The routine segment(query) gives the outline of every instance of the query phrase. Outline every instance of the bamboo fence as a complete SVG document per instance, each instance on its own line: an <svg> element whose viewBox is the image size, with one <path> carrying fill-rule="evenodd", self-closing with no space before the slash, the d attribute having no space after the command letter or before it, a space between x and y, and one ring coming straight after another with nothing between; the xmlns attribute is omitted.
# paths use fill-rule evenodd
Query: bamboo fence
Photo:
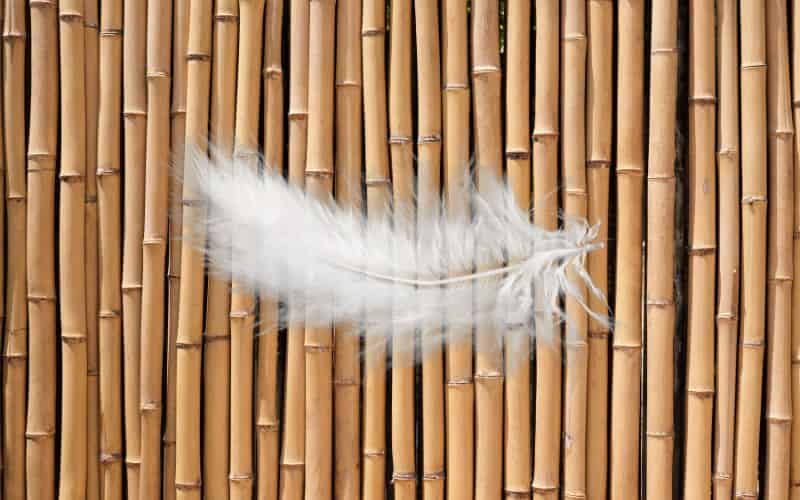
<svg viewBox="0 0 800 500"><path fill-rule="evenodd" d="M787 0L439 0L0 0L0 187L0 340L0 500L94 499L427 500L800 499L800 287L793 288L793 270L800 265L800 142L793 125L800 119L800 4ZM566 217L588 218L604 247L587 258L587 271L607 299L588 298L591 309L613 316L612 329L584 313L575 299L563 303L575 321L568 330L534 308L529 321L507 327L552 333L498 345L491 324L463 333L428 324L423 329L453 340L441 348L409 353L381 341L385 333L331 318L329 327L303 327L304 311L293 296L275 300L208 273L202 253L184 240L204 237L196 222L208 215L192 184L180 182L183 165L201 156L220 160L220 168L270 168L310 195L364 213L368 224L386 216L390 204L410 223L439 212L450 218L471 217L467 179L500 174L533 224L556 230ZM295 320L288 329L273 328L282 314ZM433 236L417 230L408 236L423 242Z"/></svg>

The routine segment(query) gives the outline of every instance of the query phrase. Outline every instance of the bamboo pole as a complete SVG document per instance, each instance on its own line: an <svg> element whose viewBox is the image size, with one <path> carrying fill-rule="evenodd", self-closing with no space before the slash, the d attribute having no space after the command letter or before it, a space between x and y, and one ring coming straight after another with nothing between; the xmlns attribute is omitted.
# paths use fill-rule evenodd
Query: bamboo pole
<svg viewBox="0 0 800 500"><path fill-rule="evenodd" d="M27 289L29 324L29 358L27 420L25 436L27 440L26 459L27 495L30 500L54 499L56 488L55 443L57 378L56 371L56 270L55 175L59 104L58 90L52 83L58 79L58 38L57 9L54 2L30 2L30 43L31 47L30 128L27 157L28 164L27 263Z"/></svg>
<svg viewBox="0 0 800 500"><path fill-rule="evenodd" d="M6 193L6 172L4 138L3 128L4 124L3 99L0 99L0 324L0 335L5 332L5 312L6 302L5 297L6 291L4 285L6 281L6 241L5 237L6 219L6 198L4 194ZM5 451L3 443L3 419L0 415L0 498L3 494L2 473ZM0 20L4 25L5 11L5 0L0 0ZM3 80L3 64L0 62L0 80ZM0 371L2 371L2 357L0 354ZM0 50L0 60L2 60L4 50ZM2 375L0 372L0 383L2 383Z"/></svg>
<svg viewBox="0 0 800 500"><path fill-rule="evenodd" d="M122 294L122 309L124 364L124 411L127 500L139 500L141 457L141 420L139 415L141 375L142 262L142 248L144 215L145 163L147 116L147 92L145 83L146 45L146 1L125 1L123 16L124 31L123 42L123 107L124 129L124 180Z"/></svg>
<svg viewBox="0 0 800 500"><path fill-rule="evenodd" d="M122 47L123 3L119 0L103 0L99 44L100 86L98 126L97 173L100 257L99 339L100 383L100 429L101 497L105 500L121 500L123 492L122 469L122 402L120 398L122 387L122 333L120 313L121 303L121 218L122 206L120 169L121 147L120 137L122 101Z"/></svg>
<svg viewBox="0 0 800 500"><path fill-rule="evenodd" d="M764 499L789 498L791 425L792 419L791 386L791 335L792 313L794 176L793 166L794 129L792 120L788 38L787 4L771 0L767 5L767 54L768 76L769 187L768 222L767 330L768 338L766 394L766 460L764 474Z"/></svg>
<svg viewBox="0 0 800 500"><path fill-rule="evenodd" d="M766 171L767 151L766 80L767 76L765 7L763 2L745 1L740 3L741 105L742 192L741 201L742 235L741 239L742 273L741 289L742 305L741 333L739 349L740 366L736 410L736 445L734 487L734 497L738 499L757 495L758 479L758 460L761 408L765 313L765 283L767 204L767 178Z"/></svg>
<svg viewBox="0 0 800 500"><path fill-rule="evenodd" d="M527 213L531 208L530 120L530 59L531 3L523 0L515 0L506 3L506 136L505 155L508 182L519 208ZM505 345L506 366L504 451L506 464L504 482L505 499L530 498L532 462L531 447L531 376L530 372L531 348L528 331L534 326L530 323L525 323L507 339Z"/></svg>
<svg viewBox="0 0 800 500"><path fill-rule="evenodd" d="M790 500L800 500L800 314L793 313L792 322L791 368L792 376L792 421L790 471ZM795 49L792 53L792 85L794 120L795 124L800 123L800 107L796 104L800 99L800 50ZM800 201L800 197L796 194L794 198L794 238L793 261L794 269L800 269ZM800 47L800 6L793 0L792 5L792 47ZM795 133L794 184L795 193L800 192L800 174L798 170L800 166L800 134ZM793 311L800 311L800 287L793 287ZM728 426L729 432L729 440L732 441L732 415ZM732 458L725 464L732 465Z"/></svg>
<svg viewBox="0 0 800 500"><path fill-rule="evenodd" d="M536 2L536 49L533 148L534 180L534 223L544 229L553 230L557 229L558 201L557 193L559 121L558 117L559 89L559 3L553 0ZM533 498L542 500L559 497L559 478L561 419L561 345L551 319L536 313L535 328L537 333L536 348L536 389L535 416Z"/></svg>
<svg viewBox="0 0 800 500"><path fill-rule="evenodd" d="M640 393L642 330L642 212L644 149L642 142L644 90L643 64L644 60L644 1L632 1L620 4L618 11L619 41L617 99L617 216L616 329L613 341L611 411L611 465L610 488L612 500L635 498L639 493Z"/></svg>
<svg viewBox="0 0 800 500"><path fill-rule="evenodd" d="M140 491L141 500L156 498L161 494L161 469L162 371L164 363L165 286L164 282L167 244L168 171L170 162L169 130L170 126L170 85L172 9L171 3L150 1L147 10L147 49L146 68L148 103L148 115L145 174L145 217L143 247L143 276L140 408L142 441L141 446L142 457Z"/></svg>
<svg viewBox="0 0 800 500"><path fill-rule="evenodd" d="M671 499L673 494L674 411L674 357L675 309L673 278L675 270L674 261L676 182L674 168L676 149L675 145L678 54L677 40L678 32L678 9L675 0L667 0L654 3L653 17L662 21L652 24L650 63L651 67L649 145L647 180L647 268L646 311L648 355L646 395L648 403L646 414L646 482L648 499Z"/></svg>
<svg viewBox="0 0 800 500"><path fill-rule="evenodd" d="M3 26L3 80L6 183L7 254L8 269L5 284L1 283L7 290L5 295L7 316L2 357L3 409L3 448L5 469L3 473L3 496L7 499L21 499L25 497L25 421L27 373L27 339L28 335L27 304L26 224L27 206L25 122L26 9L23 0L9 0L4 4L5 12Z"/></svg>

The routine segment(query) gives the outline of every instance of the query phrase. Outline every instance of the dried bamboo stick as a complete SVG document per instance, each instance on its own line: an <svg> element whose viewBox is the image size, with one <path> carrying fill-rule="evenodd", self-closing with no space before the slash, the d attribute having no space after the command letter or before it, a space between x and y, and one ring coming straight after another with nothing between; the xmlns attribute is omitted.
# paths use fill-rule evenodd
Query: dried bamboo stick
<svg viewBox="0 0 800 500"><path fill-rule="evenodd" d="M56 372L56 242L55 203L57 128L59 109L58 90L53 83L58 80L58 30L56 4L48 2L30 2L30 43L31 47L30 128L28 147L28 165L27 262L27 288L29 323L29 371L26 437L27 441L26 458L27 497L31 500L54 499L56 488L55 442L57 377Z"/></svg>
<svg viewBox="0 0 800 500"><path fill-rule="evenodd" d="M147 118L146 61L146 2L142 0L124 2L123 72L124 162L124 218L122 280L122 309L124 364L124 411L127 500L139 500L141 457L141 420L139 415L141 375L142 262L143 256L142 248L144 215L145 163Z"/></svg>
<svg viewBox="0 0 800 500"><path fill-rule="evenodd" d="M618 203L617 218L616 329L613 341L611 409L611 464L610 491L612 500L635 498L639 491L639 457L640 389L642 342L642 218L644 149L642 142L644 91L644 1L632 1L620 4L618 10L619 42L617 96L617 197Z"/></svg>
<svg viewBox="0 0 800 500"><path fill-rule="evenodd" d="M0 282L0 286L6 286L5 307L7 317L2 356L3 411L2 440L5 469L3 473L3 496L7 499L21 499L25 497L25 423L27 372L27 340L28 335L27 302L26 224L27 206L25 120L26 12L24 0L7 0L4 5L5 13L3 23L3 81L5 149L6 207L8 269L5 283Z"/></svg>
<svg viewBox="0 0 800 500"><path fill-rule="evenodd" d="M653 3L653 17L662 21L652 24L650 63L651 70L650 99L649 151L647 177L647 267L646 314L648 354L646 395L648 403L646 414L646 482L648 499L671 499L673 494L674 411L674 357L675 307L673 278L675 270L674 261L676 179L674 168L676 149L675 145L678 54L678 16L677 1L666 0Z"/></svg>
<svg viewBox="0 0 800 500"><path fill-rule="evenodd" d="M100 385L100 429L101 497L105 500L121 500L123 492L122 469L122 378L122 329L120 313L121 303L121 218L122 206L120 173L121 145L120 141L122 101L122 49L123 3L119 0L103 0L99 37L100 94L98 112L97 173L100 257L99 337Z"/></svg>
<svg viewBox="0 0 800 500"><path fill-rule="evenodd" d="M742 313L739 352L740 363L736 410L736 445L734 487L734 498L746 498L757 495L763 360L764 354L766 238L767 212L767 141L766 80L767 76L765 7L764 2L748 1L740 2L741 108L742 191L741 202L742 234L742 278L741 283Z"/></svg>
<svg viewBox="0 0 800 500"><path fill-rule="evenodd" d="M544 229L553 230L557 227L558 206L557 187L558 168L559 102L559 2L554 0L536 2L536 26L535 87L533 147L534 180L534 223ZM539 337L536 342L536 385L534 455L533 499L543 499L559 497L559 478L561 419L561 345L551 319L538 314L535 318L535 328Z"/></svg>
<svg viewBox="0 0 800 500"><path fill-rule="evenodd" d="M148 113L145 188L145 217L143 247L143 275L140 409L141 413L142 455L140 494L141 500L156 498L161 494L161 442L163 358L165 335L165 286L164 282L168 231L167 223L168 195L168 171L170 160L170 107L172 7L171 3L150 1L147 10L147 69Z"/></svg>
<svg viewBox="0 0 800 500"><path fill-rule="evenodd" d="M3 99L0 99L0 337L5 331L5 297L6 291L4 285L6 281L6 241L5 237L6 219L6 189L5 182L6 174L4 138L3 128L4 124ZM2 475L3 463L5 459L5 455L3 441L3 420L0 416L0 499L3 494ZM0 0L0 22L5 23L5 0ZM0 80L3 80L3 64L0 62ZM2 356L0 351L0 371L2 371ZM2 60L4 51L0 50L0 60ZM2 375L0 372L0 383L2 383Z"/></svg>
<svg viewBox="0 0 800 500"><path fill-rule="evenodd" d="M299 500L303 498L305 462L305 350L304 346L305 328L294 321L304 316L304 311L292 303L292 298L288 297L289 313L293 326L289 327L287 335L284 401L282 450L280 460L279 493L281 500ZM308 84L309 3L302 0L290 0L289 29L290 71L289 80L290 88L288 116L288 177L291 184L298 187L303 187L306 163ZM341 1L340 5L350 4Z"/></svg>
<svg viewBox="0 0 800 500"><path fill-rule="evenodd" d="M792 419L790 474L790 500L800 500L800 314L793 312L792 321L792 343L791 347ZM800 106L796 103L800 102L800 50L796 49L800 43L800 6L793 0L791 25L792 35L792 45L795 49L792 53L792 85L794 124L800 123ZM793 261L794 269L800 269L800 198L800 174L797 169L800 168L800 134L795 133L794 184L795 193L794 202L794 238ZM800 311L800 287L793 287L793 311ZM732 458L725 464L733 466ZM732 414L728 428L732 428L732 419ZM735 130L738 134L738 121ZM732 429L729 438L732 442ZM734 363L733 370L737 369Z"/></svg>
<svg viewBox="0 0 800 500"><path fill-rule="evenodd" d="M767 54L768 76L769 188L768 222L767 331L768 339L766 392L766 457L764 475L764 499L789 498L791 425L792 421L791 382L791 342L793 259L794 157L794 130L792 118L788 38L787 2L769 1L767 5Z"/></svg>

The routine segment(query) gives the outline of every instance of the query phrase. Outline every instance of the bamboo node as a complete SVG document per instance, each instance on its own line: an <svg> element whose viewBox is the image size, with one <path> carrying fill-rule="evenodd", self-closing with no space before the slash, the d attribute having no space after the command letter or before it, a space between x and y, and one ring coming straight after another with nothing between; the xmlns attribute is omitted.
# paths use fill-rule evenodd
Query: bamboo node
<svg viewBox="0 0 800 500"><path fill-rule="evenodd" d="M791 416L777 415L779 416L767 416L765 420L769 423L777 425L789 425L793 422Z"/></svg>
<svg viewBox="0 0 800 500"><path fill-rule="evenodd" d="M701 256L714 255L716 251L716 245L707 245L705 246L690 247L688 250L688 256Z"/></svg>
<svg viewBox="0 0 800 500"><path fill-rule="evenodd" d="M586 168L608 169L611 164L611 159L593 159L586 161Z"/></svg>
<svg viewBox="0 0 800 500"><path fill-rule="evenodd" d="M746 195L741 198L741 204L748 204L767 203L767 198L763 195Z"/></svg>
<svg viewBox="0 0 800 500"><path fill-rule="evenodd" d="M446 475L445 471L441 470L439 471L427 472L423 473L422 478L423 481L442 481L445 479Z"/></svg>
<svg viewBox="0 0 800 500"><path fill-rule="evenodd" d="M535 481L532 484L532 491L534 494L537 493L545 494L554 493L559 491L559 485L537 485Z"/></svg>
<svg viewBox="0 0 800 500"><path fill-rule="evenodd" d="M27 354L23 353L6 353L1 356L9 363L23 361L28 358Z"/></svg>
<svg viewBox="0 0 800 500"><path fill-rule="evenodd" d="M139 457L126 457L125 463L128 468L137 468L141 466L141 458Z"/></svg>
<svg viewBox="0 0 800 500"><path fill-rule="evenodd" d="M119 175L121 169L113 167L98 167L95 174L99 177Z"/></svg>
<svg viewBox="0 0 800 500"><path fill-rule="evenodd" d="M146 80L164 79L168 79L170 76L169 72L165 71L148 71L146 74Z"/></svg>
<svg viewBox="0 0 800 500"><path fill-rule="evenodd" d="M360 382L356 379L352 378L338 378L333 380L334 386L352 386L356 387L360 386Z"/></svg>
<svg viewBox="0 0 800 500"><path fill-rule="evenodd" d="M502 383L504 380L504 375L498 372L490 372L488 373L477 373L473 376L474 381L483 383L488 382L498 382Z"/></svg>
<svg viewBox="0 0 800 500"><path fill-rule="evenodd" d="M278 432L279 428L279 422L273 422L269 423L256 423L256 429L261 432Z"/></svg>
<svg viewBox="0 0 800 500"><path fill-rule="evenodd" d="M559 136L559 132L552 130L535 130L531 135L531 137L534 142L538 142L542 140L551 139L557 139Z"/></svg>
<svg viewBox="0 0 800 500"><path fill-rule="evenodd" d="M82 12L74 11L61 11L59 14L60 21L67 22L71 22L82 21L84 16Z"/></svg>
<svg viewBox="0 0 800 500"><path fill-rule="evenodd" d="M78 172L65 172L61 171L63 172L59 175L59 179L63 182L67 183L76 182L80 182L84 180L84 175Z"/></svg>
<svg viewBox="0 0 800 500"><path fill-rule="evenodd" d="M251 482L254 478L253 474L249 473L231 473L228 477L230 482Z"/></svg>
<svg viewBox="0 0 800 500"><path fill-rule="evenodd" d="M101 319L111 319L120 317L120 311L118 310L111 309L109 310L100 310L98 313L98 318Z"/></svg>
<svg viewBox="0 0 800 500"><path fill-rule="evenodd" d="M721 159L725 158L734 160L738 158L738 150L734 148L723 148L718 151L718 157Z"/></svg>
<svg viewBox="0 0 800 500"><path fill-rule="evenodd" d="M120 37L124 34L122 29L115 29L107 28L102 30L101 30L99 34L100 37L110 37L108 38Z"/></svg>
<svg viewBox="0 0 800 500"><path fill-rule="evenodd" d="M791 284L793 281L793 277L784 275L777 275L767 279L767 282L778 285L783 284Z"/></svg>
<svg viewBox="0 0 800 500"><path fill-rule="evenodd" d="M679 51L679 47L660 47L651 49L651 55L655 56L656 55L677 55Z"/></svg>
<svg viewBox="0 0 800 500"><path fill-rule="evenodd" d="M53 7L57 7L57 0L30 0L28 5L32 8L40 8Z"/></svg>
<svg viewBox="0 0 800 500"><path fill-rule="evenodd" d="M206 344L214 342L223 341L230 341L231 337L230 334L216 334L210 335L206 334L204 337L204 341Z"/></svg>
<svg viewBox="0 0 800 500"><path fill-rule="evenodd" d="M361 33L362 37L374 37L381 36L385 35L386 31L385 27L376 27L372 28L363 29Z"/></svg>
<svg viewBox="0 0 800 500"><path fill-rule="evenodd" d="M61 339L65 344L76 344L85 343L87 340L86 334L78 332L62 332Z"/></svg>
<svg viewBox="0 0 800 500"><path fill-rule="evenodd" d="M617 175L627 176L640 177L644 175L643 169L639 166L617 166L616 171Z"/></svg>
<svg viewBox="0 0 800 500"><path fill-rule="evenodd" d="M588 332L588 337L591 339L600 339L602 340L607 339L611 336L609 331L604 329L602 330L591 330L591 328Z"/></svg>
<svg viewBox="0 0 800 500"><path fill-rule="evenodd" d="M153 236L155 237L150 237L144 238L142 243L143 247L156 246L163 246L166 242L165 238L157 236Z"/></svg>
<svg viewBox="0 0 800 500"><path fill-rule="evenodd" d="M182 350L186 350L199 349L203 346L203 342L176 342L176 348Z"/></svg>
<svg viewBox="0 0 800 500"><path fill-rule="evenodd" d="M463 377L461 378L457 378L451 379L446 382L448 387L471 386L473 382L472 377Z"/></svg>
<svg viewBox="0 0 800 500"><path fill-rule="evenodd" d="M329 345L304 344L304 349L306 353L321 352L329 352L333 350L333 346Z"/></svg>
<svg viewBox="0 0 800 500"><path fill-rule="evenodd" d="M377 186L390 185L392 180L387 177L388 178L369 178L365 180L365 185L368 187L373 186Z"/></svg>
<svg viewBox="0 0 800 500"><path fill-rule="evenodd" d="M339 88L342 87L349 87L360 88L361 86L361 82L354 80L337 80L335 83L335 87Z"/></svg>
<svg viewBox="0 0 800 500"><path fill-rule="evenodd" d="M530 156L530 153L528 149L506 149L505 155L507 160L528 160Z"/></svg>
<svg viewBox="0 0 800 500"><path fill-rule="evenodd" d="M567 349L575 351L584 350L588 348L588 342L581 340L571 340L563 342Z"/></svg>
<svg viewBox="0 0 800 500"><path fill-rule="evenodd" d="M176 490L181 491L190 491L197 490L201 489L202 485L202 480L198 480L193 482L189 482L175 481L175 486Z"/></svg>
<svg viewBox="0 0 800 500"><path fill-rule="evenodd" d="M85 28L90 29L95 29L95 30L99 29L99 25L97 23L93 23L85 22L84 25Z"/></svg>
<svg viewBox="0 0 800 500"><path fill-rule="evenodd" d="M320 178L326 179L332 177L334 175L332 170L312 169L305 169L305 177Z"/></svg>
<svg viewBox="0 0 800 500"><path fill-rule="evenodd" d="M745 490L738 490L734 492L734 498L737 500L741 499L756 498L758 497L757 493L753 491Z"/></svg>
<svg viewBox="0 0 800 500"><path fill-rule="evenodd" d="M417 137L417 144L419 145L424 144L428 144L441 143L442 139L441 134L433 134L429 135L422 135Z"/></svg>
<svg viewBox="0 0 800 500"><path fill-rule="evenodd" d="M288 116L288 120L291 121L303 121L307 119L308 113L307 111L303 110L299 111L289 111Z"/></svg>
<svg viewBox="0 0 800 500"><path fill-rule="evenodd" d="M137 118L143 118L147 117L147 112L142 110L124 110L122 114L124 118L134 119Z"/></svg>
<svg viewBox="0 0 800 500"><path fill-rule="evenodd" d="M531 494L531 489L508 489L504 489L505 498L530 498Z"/></svg>
<svg viewBox="0 0 800 500"><path fill-rule="evenodd" d="M732 481L733 477L731 474L718 472L719 473L714 474L712 478L713 481L726 482Z"/></svg>
<svg viewBox="0 0 800 500"><path fill-rule="evenodd" d="M669 440L674 439L674 432L670 431L669 432L647 431L645 434L648 438L664 440Z"/></svg>
<svg viewBox="0 0 800 500"><path fill-rule="evenodd" d="M10 41L8 42L13 42L17 40L25 40L27 37L26 33L22 32L14 31L9 31L7 32L3 32L2 36L3 40Z"/></svg>
<svg viewBox="0 0 800 500"><path fill-rule="evenodd" d="M173 118L178 116L182 116L186 115L187 112L185 108L179 107L175 107L177 108L172 109L169 115Z"/></svg>
<svg viewBox="0 0 800 500"><path fill-rule="evenodd" d="M581 41L586 40L586 36L585 34L580 32L575 32L577 33L568 33L564 34L561 38L562 41Z"/></svg>
<svg viewBox="0 0 800 500"><path fill-rule="evenodd" d="M280 464L280 468L283 469L287 469L291 470L294 469L304 469L306 463L302 462L281 462Z"/></svg>
<svg viewBox="0 0 800 500"><path fill-rule="evenodd" d="M718 322L731 321L736 321L738 318L736 314L737 313L729 312L721 312L717 314L716 318Z"/></svg>
<svg viewBox="0 0 800 500"><path fill-rule="evenodd" d="M383 459L385 456L385 449L374 449L370 450L365 448L363 451L363 455L365 459Z"/></svg>
<svg viewBox="0 0 800 500"><path fill-rule="evenodd" d="M40 431L25 431L25 439L32 441L39 441L53 438L56 433L55 429L48 429Z"/></svg>
<svg viewBox="0 0 800 500"><path fill-rule="evenodd" d="M742 71L751 70L766 70L768 64L764 61L756 61L758 62L747 63L743 63L740 67Z"/></svg>
<svg viewBox="0 0 800 500"><path fill-rule="evenodd" d="M186 55L186 61L197 61L206 62L211 60L211 56L209 53L196 51L189 51Z"/></svg>
<svg viewBox="0 0 800 500"><path fill-rule="evenodd" d="M51 152L37 151L29 151L27 154L27 159L31 161L40 161L53 160L56 158L56 154Z"/></svg>
<svg viewBox="0 0 800 500"><path fill-rule="evenodd" d="M645 302L648 307L661 308L673 307L676 303L672 300L664 299L649 299Z"/></svg>
<svg viewBox="0 0 800 500"><path fill-rule="evenodd" d="M698 388L696 389L687 389L687 394L690 396L694 396L701 399L705 399L710 398L715 394L715 390L712 388Z"/></svg>
<svg viewBox="0 0 800 500"><path fill-rule="evenodd" d="M387 142L391 145L413 144L413 137L409 136L390 136Z"/></svg>
<svg viewBox="0 0 800 500"><path fill-rule="evenodd" d="M794 135L794 131L791 129L776 129L769 134L777 139L791 139Z"/></svg>
<svg viewBox="0 0 800 500"><path fill-rule="evenodd" d="M498 66L492 65L478 65L472 67L472 76L477 77L495 75L501 75L501 70Z"/></svg>
<svg viewBox="0 0 800 500"><path fill-rule="evenodd" d="M655 183L673 183L675 180L675 175L654 175L648 174L647 177L648 182Z"/></svg>
<svg viewBox="0 0 800 500"><path fill-rule="evenodd" d="M391 483L400 482L417 482L417 476L415 472L393 472L392 476Z"/></svg>
<svg viewBox="0 0 800 500"><path fill-rule="evenodd" d="M283 73L283 69L279 66L273 65L264 68L262 72L264 78L271 80L276 80L281 79Z"/></svg>
<svg viewBox="0 0 800 500"><path fill-rule="evenodd" d="M34 294L28 294L27 297L28 301L32 303L45 302L54 302L58 299L54 295Z"/></svg>
<svg viewBox="0 0 800 500"><path fill-rule="evenodd" d="M142 403L140 409L141 413L146 413L159 411L162 409L162 405L160 401L148 401Z"/></svg>
<svg viewBox="0 0 800 500"><path fill-rule="evenodd" d="M242 320L247 318L251 316L253 311L249 310L245 310L239 311L231 310L229 314L229 318L232 320Z"/></svg>
<svg viewBox="0 0 800 500"><path fill-rule="evenodd" d="M587 192L585 189L581 188L565 188L564 191L567 196L579 197L583 198L587 197Z"/></svg>
<svg viewBox="0 0 800 500"><path fill-rule="evenodd" d="M565 490L563 493L563 498L580 499L585 499L586 497L585 493L578 491L571 491Z"/></svg>
<svg viewBox="0 0 800 500"><path fill-rule="evenodd" d="M466 90L470 89L468 83L446 83L443 88L443 92L452 92Z"/></svg>
<svg viewBox="0 0 800 500"><path fill-rule="evenodd" d="M87 370L87 377L94 378L99 377L99 369L91 369Z"/></svg>
<svg viewBox="0 0 800 500"><path fill-rule="evenodd" d="M238 22L239 17L237 14L228 12L221 12L214 15L214 20L220 22Z"/></svg>
<svg viewBox="0 0 800 500"><path fill-rule="evenodd" d="M703 95L689 96L689 104L708 105L715 104L717 100L715 95L710 94L705 94Z"/></svg>
<svg viewBox="0 0 800 500"><path fill-rule="evenodd" d="M755 340L743 341L741 344L742 348L753 349L763 349L764 345L764 340L762 339L759 339Z"/></svg>
<svg viewBox="0 0 800 500"><path fill-rule="evenodd" d="M141 283L129 284L123 283L121 286L121 291L124 293L128 293L142 290L143 286Z"/></svg>
<svg viewBox="0 0 800 500"><path fill-rule="evenodd" d="M8 202L20 202L25 201L26 197L26 195L25 194L17 193L8 193L6 197Z"/></svg>
<svg viewBox="0 0 800 500"><path fill-rule="evenodd" d="M612 347L616 351L641 351L642 347L641 343L617 343L615 342Z"/></svg>
<svg viewBox="0 0 800 500"><path fill-rule="evenodd" d="M86 194L85 199L85 203L92 204L97 203L97 195L93 194Z"/></svg>
<svg viewBox="0 0 800 500"><path fill-rule="evenodd" d="M174 447L176 444L176 440L165 437L163 438L162 439L162 444L166 447Z"/></svg>

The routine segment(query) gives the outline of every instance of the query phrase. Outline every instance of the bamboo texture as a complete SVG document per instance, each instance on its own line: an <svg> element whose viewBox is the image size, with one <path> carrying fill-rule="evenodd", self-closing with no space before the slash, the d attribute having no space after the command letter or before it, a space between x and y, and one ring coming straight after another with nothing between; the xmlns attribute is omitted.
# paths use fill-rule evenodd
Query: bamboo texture
<svg viewBox="0 0 800 500"><path fill-rule="evenodd" d="M800 314L793 312L792 319L791 360L792 419L790 470L790 484L789 499L794 500L800 499L800 426L800 371ZM798 154L800 156L800 134L795 133L794 180L794 234L793 265L795 270L800 269L800 245L799 241L800 227L800 179ZM794 50L792 54L792 94L793 102L800 100L800 51ZM792 18L791 22L792 38L792 47L797 47L800 42L800 15L799 6L792 2ZM800 287L793 287L792 296L793 311L798 311L800 304ZM795 124L800 123L800 106L793 105L793 116Z"/></svg>

